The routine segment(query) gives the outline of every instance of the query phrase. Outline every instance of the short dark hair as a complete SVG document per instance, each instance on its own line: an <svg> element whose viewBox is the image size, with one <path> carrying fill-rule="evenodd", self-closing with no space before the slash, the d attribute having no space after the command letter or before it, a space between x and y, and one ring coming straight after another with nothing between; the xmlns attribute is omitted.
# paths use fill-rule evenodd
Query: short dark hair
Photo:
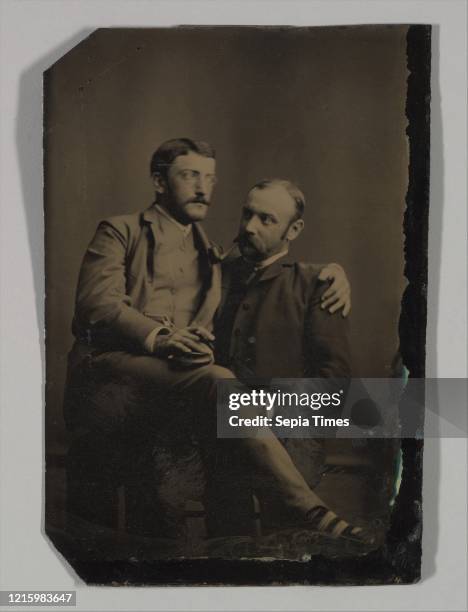
<svg viewBox="0 0 468 612"><path fill-rule="evenodd" d="M302 218L305 210L305 197L302 191L292 182L286 179L274 178L267 178L260 181L253 185L249 192L249 193L255 189L259 189L261 190L272 186L279 185L283 187L292 198L294 200L296 207L296 212L292 220L292 222Z"/></svg>
<svg viewBox="0 0 468 612"><path fill-rule="evenodd" d="M202 156L215 159L215 150L211 145L203 141L197 141L186 138L177 138L166 141L153 153L150 164L150 170L151 176L158 175L167 178L168 169L176 158L181 155L186 155L190 152L194 152Z"/></svg>

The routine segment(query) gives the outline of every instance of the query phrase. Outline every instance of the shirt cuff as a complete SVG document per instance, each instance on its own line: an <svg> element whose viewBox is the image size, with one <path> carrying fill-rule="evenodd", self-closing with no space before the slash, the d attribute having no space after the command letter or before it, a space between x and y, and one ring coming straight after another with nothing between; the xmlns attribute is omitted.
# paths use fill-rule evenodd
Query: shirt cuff
<svg viewBox="0 0 468 612"><path fill-rule="evenodd" d="M158 326L153 329L148 335L145 339L144 343L144 347L147 352L152 354L154 352L156 337L160 334L166 335L170 333L171 330L165 326Z"/></svg>

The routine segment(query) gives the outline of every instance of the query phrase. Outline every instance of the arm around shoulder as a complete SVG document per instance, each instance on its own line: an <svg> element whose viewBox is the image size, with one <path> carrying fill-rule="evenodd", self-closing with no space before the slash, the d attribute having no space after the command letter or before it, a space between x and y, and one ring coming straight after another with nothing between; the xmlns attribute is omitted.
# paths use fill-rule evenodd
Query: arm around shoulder
<svg viewBox="0 0 468 612"><path fill-rule="evenodd" d="M326 283L322 282L314 270L310 280L306 313L304 324L305 348L309 376L321 378L349 378L351 374L351 355L349 339L349 318L343 318L339 312L331 313L321 307L322 294L327 288Z"/></svg>

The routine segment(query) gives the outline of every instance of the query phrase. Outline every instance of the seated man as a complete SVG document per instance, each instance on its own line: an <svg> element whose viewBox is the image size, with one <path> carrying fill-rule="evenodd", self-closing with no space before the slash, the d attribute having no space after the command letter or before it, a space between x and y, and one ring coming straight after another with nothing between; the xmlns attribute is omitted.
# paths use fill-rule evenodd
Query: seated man
<svg viewBox="0 0 468 612"><path fill-rule="evenodd" d="M289 253L290 243L296 239L305 227L303 218L305 199L301 191L290 181L278 179L260 181L249 191L242 209L237 241L240 252L237 257L227 257L223 263L223 291L221 304L215 320L216 352L216 363L228 368L241 380L284 378L315 378L322 391L327 391L327 379L347 379L351 377L347 319L332 315L321 308L324 285L320 278L320 267L311 264L294 262ZM296 448L302 448L305 455L309 482L318 480L319 468L313 464L321 454L321 447L316 440L297 440L293 441ZM347 525L324 506L316 509L315 516L323 519L322 526L328 523L327 531L336 533L345 532ZM276 509L272 505L271 493L276 491L266 473L256 482L263 490L263 505L270 504L264 516L271 519ZM282 507L282 499L276 505Z"/></svg>
<svg viewBox="0 0 468 612"><path fill-rule="evenodd" d="M151 443L155 434L170 420L176 428L179 415L173 403L181 398L189 402L189 416L200 447L208 481L216 469L216 380L235 377L230 370L213 363L210 345L213 341L212 323L221 295L221 267L213 248L199 224L206 216L215 182L215 154L209 144L183 139L165 142L154 154L151 163L151 173L156 192L156 203L143 212L114 217L100 223L84 257L79 278L73 327L76 341L70 354L65 414L69 429L90 434L80 448L80 438L69 454L69 475L91 468L105 454L113 460L120 452L120 465L133 475L133 482L152 478L149 472ZM361 529L342 523L339 530L328 528L330 515L322 516L324 504L309 487L276 437L233 441L233 451L244 457L248 467L259 466L272 477L280 496L299 522L337 536L345 532L359 539L365 535ZM96 399L88 384L109 379L122 383L122 396ZM83 510L83 490L70 484L71 506ZM91 514L99 507L103 493L102 486L96 484ZM343 287L343 280L339 267L333 266L322 272L324 277L338 277ZM296 234L300 223L298 219L288 230L288 235Z"/></svg>

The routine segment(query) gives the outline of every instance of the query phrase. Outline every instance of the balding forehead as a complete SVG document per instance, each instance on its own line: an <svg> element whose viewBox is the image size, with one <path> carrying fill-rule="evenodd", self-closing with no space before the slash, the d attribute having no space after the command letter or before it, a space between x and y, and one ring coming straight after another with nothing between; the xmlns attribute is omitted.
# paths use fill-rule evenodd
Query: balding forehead
<svg viewBox="0 0 468 612"><path fill-rule="evenodd" d="M273 183L263 187L255 186L248 192L248 200L250 200L254 197L266 203L268 203L274 200L282 203L285 205L289 202L295 209L295 201L285 186L280 183Z"/></svg>
<svg viewBox="0 0 468 612"><path fill-rule="evenodd" d="M266 186L263 188L255 187L249 192L246 205L250 210L258 214L270 214L279 220L281 220L285 223L289 222L294 216L296 212L296 204L293 198L282 185L276 184Z"/></svg>

